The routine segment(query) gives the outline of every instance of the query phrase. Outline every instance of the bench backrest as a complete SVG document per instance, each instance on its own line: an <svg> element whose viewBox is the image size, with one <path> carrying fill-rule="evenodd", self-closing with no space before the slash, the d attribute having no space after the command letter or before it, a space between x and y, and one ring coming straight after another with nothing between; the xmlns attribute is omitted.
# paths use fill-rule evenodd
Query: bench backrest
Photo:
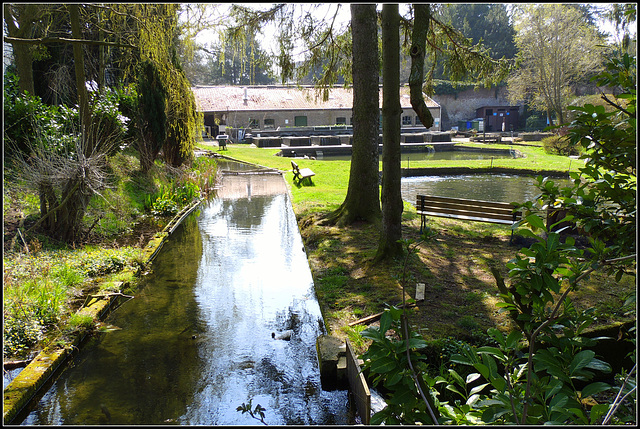
<svg viewBox="0 0 640 429"><path fill-rule="evenodd" d="M427 212L447 214L456 216L489 217L496 219L508 221L514 221L519 220L522 216L522 212L514 212L515 206L510 203L454 198L422 195L417 195L417 204L416 208L418 212Z"/></svg>
<svg viewBox="0 0 640 429"><path fill-rule="evenodd" d="M293 161L291 161L292 169L293 167L294 172L299 173L299 168L297 164Z"/></svg>

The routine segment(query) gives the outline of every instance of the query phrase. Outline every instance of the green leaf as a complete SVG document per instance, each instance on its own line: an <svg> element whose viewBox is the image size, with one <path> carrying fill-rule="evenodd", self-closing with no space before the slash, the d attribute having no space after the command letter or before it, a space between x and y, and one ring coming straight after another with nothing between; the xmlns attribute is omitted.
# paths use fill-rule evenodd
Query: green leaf
<svg viewBox="0 0 640 429"><path fill-rule="evenodd" d="M547 387L548 389L545 394L545 400L549 400L549 398L551 398L562 389L563 385L564 385L562 381L558 379L552 379L548 382Z"/></svg>
<svg viewBox="0 0 640 429"><path fill-rule="evenodd" d="M596 424L602 416L603 416L608 412L611 405L609 404L597 404L593 406L592 407L590 411L590 424L592 425Z"/></svg>
<svg viewBox="0 0 640 429"><path fill-rule="evenodd" d="M405 404L415 401L416 396L415 392L409 389L404 388L396 391L391 397L387 403L396 405Z"/></svg>
<svg viewBox="0 0 640 429"><path fill-rule="evenodd" d="M589 364L595 356L595 352L591 350L584 350L575 355L569 367L569 374L572 375L578 370L583 368Z"/></svg>
<svg viewBox="0 0 640 429"><path fill-rule="evenodd" d="M472 373L466 376L466 384L469 384L478 379L481 375L478 373Z"/></svg>
<svg viewBox="0 0 640 429"><path fill-rule="evenodd" d="M506 347L512 349L516 348L518 344L522 337L522 332L520 331L512 331L508 336L506 342Z"/></svg>
<svg viewBox="0 0 640 429"><path fill-rule="evenodd" d="M459 354L455 354L450 357L450 362L455 363L466 365L473 365L473 362L470 360L465 356Z"/></svg>
<svg viewBox="0 0 640 429"><path fill-rule="evenodd" d="M486 331L489 336L497 341L499 345L504 346L505 344L504 337L501 331L496 328L490 328Z"/></svg>
<svg viewBox="0 0 640 429"><path fill-rule="evenodd" d="M466 400L466 395L462 393L453 385L448 385L447 384L446 389L459 395L464 399Z"/></svg>
<svg viewBox="0 0 640 429"><path fill-rule="evenodd" d="M527 215L526 220L529 224L535 228L543 229L544 231L545 227L544 222L541 217L538 216L538 215L532 214L528 216Z"/></svg>
<svg viewBox="0 0 640 429"><path fill-rule="evenodd" d="M411 338L409 341L409 347L413 349L419 349L427 347L427 343L425 340L417 338Z"/></svg>
<svg viewBox="0 0 640 429"><path fill-rule="evenodd" d="M528 229L524 228L526 229L520 229L518 233L524 237L527 238L533 238L539 241L542 241L542 238L537 235L532 231Z"/></svg>
<svg viewBox="0 0 640 429"><path fill-rule="evenodd" d="M386 387L390 387L398 383L398 382L402 380L403 375L403 371L399 368L395 368L395 370L391 371L391 373L387 375L387 378L384 384Z"/></svg>
<svg viewBox="0 0 640 429"><path fill-rule="evenodd" d="M383 336L380 332L378 328L374 327L369 327L361 332L360 334L363 338L370 339L376 341L380 341Z"/></svg>
<svg viewBox="0 0 640 429"><path fill-rule="evenodd" d="M382 374L390 371L396 368L397 364L396 360L390 357L386 356L387 357L382 357L372 360L371 367L371 371Z"/></svg>
<svg viewBox="0 0 640 429"><path fill-rule="evenodd" d="M586 386L582 389L581 394L582 398L586 398L593 395L610 389L612 387L608 384L603 382L595 382Z"/></svg>
<svg viewBox="0 0 640 429"><path fill-rule="evenodd" d="M611 366L608 363L596 358L593 358L586 366L586 368L595 370L600 371L606 373L610 373L612 370Z"/></svg>
<svg viewBox="0 0 640 429"><path fill-rule="evenodd" d="M485 353L495 357L501 361L504 361L506 358L504 354L499 348L488 346L483 346L478 348L478 353Z"/></svg>
<svg viewBox="0 0 640 429"><path fill-rule="evenodd" d="M477 364L473 364L474 368L481 373L484 378L488 380L490 380L490 373L489 369L486 365L479 363L475 363Z"/></svg>
<svg viewBox="0 0 640 429"><path fill-rule="evenodd" d="M502 376L498 375L496 376L495 376L490 379L492 386L494 386L498 392L504 392L507 384L506 380Z"/></svg>
<svg viewBox="0 0 640 429"><path fill-rule="evenodd" d="M558 408L558 410L564 410L566 404L568 400L567 394L561 393L552 397L549 403L549 406L553 412L554 408Z"/></svg>
<svg viewBox="0 0 640 429"><path fill-rule="evenodd" d="M379 329L380 333L384 336L389 329L390 329L392 321L392 317L391 312L387 310L388 311L384 311L381 317L380 322Z"/></svg>
<svg viewBox="0 0 640 429"><path fill-rule="evenodd" d="M455 370L451 369L449 369L449 374L458 385L464 388L466 385L465 381L462 378Z"/></svg>
<svg viewBox="0 0 640 429"><path fill-rule="evenodd" d="M471 388L470 395L474 395L479 393L490 383L486 383L477 386L472 389Z"/></svg>
<svg viewBox="0 0 640 429"><path fill-rule="evenodd" d="M570 411L576 415L576 417L578 417L582 423L587 424L588 424L588 421L582 410L579 408L569 408L569 412ZM576 423L578 422L573 422Z"/></svg>
<svg viewBox="0 0 640 429"><path fill-rule="evenodd" d="M486 354L482 354L482 362L486 365L490 372L490 376L494 376L498 374L497 367L497 365L495 361L491 356Z"/></svg>

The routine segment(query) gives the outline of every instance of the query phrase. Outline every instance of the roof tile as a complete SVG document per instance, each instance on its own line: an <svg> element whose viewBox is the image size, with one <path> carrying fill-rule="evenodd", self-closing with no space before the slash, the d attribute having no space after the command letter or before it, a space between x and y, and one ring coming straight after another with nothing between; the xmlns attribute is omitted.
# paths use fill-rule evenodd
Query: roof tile
<svg viewBox="0 0 640 429"><path fill-rule="evenodd" d="M330 89L328 100L323 101L321 91L317 91L312 87L305 87L263 86L196 86L192 88L199 111L203 112L224 111L254 111L258 110L339 109L352 109L352 88L336 87ZM405 86L400 89L400 100L402 108L411 108L409 96L409 88ZM425 94L423 94L427 107L440 107L437 103ZM380 105L382 108L382 87L380 93ZM245 88L247 97L245 105Z"/></svg>

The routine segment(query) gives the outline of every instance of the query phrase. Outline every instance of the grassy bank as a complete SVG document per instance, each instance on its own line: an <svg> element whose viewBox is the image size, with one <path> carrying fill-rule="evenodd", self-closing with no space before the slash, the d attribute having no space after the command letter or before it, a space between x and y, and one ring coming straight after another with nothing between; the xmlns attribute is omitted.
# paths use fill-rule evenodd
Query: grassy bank
<svg viewBox="0 0 640 429"><path fill-rule="evenodd" d="M300 186L292 185L292 197L296 212L300 216L315 212L331 211L339 206L344 200L347 189L350 166L350 161L326 161L307 159L296 161L301 168L311 168L316 174L313 178L313 186ZM444 168L467 167L481 169L485 169L492 166L496 168L508 168L514 170L531 170L539 173L575 170L579 161L565 157L546 154L541 147L529 146L514 146L526 156L515 159L456 160L452 161L411 161L410 168ZM200 147L214 150L226 156L286 171L285 177L288 183L292 184L291 159L274 155L281 151L277 149L257 148L242 144L231 144L227 146L227 150L218 151L216 146L201 143ZM510 147L506 145L490 145L466 143L462 146L506 149ZM407 167L403 162L402 168Z"/></svg>
<svg viewBox="0 0 640 429"><path fill-rule="evenodd" d="M366 345L358 334L365 326L348 324L382 311L387 305L402 303L402 285L400 281L404 261L398 260L375 265L371 261L377 249L379 225L356 224L346 229L321 225L322 218L340 205L345 198L349 177L349 161L296 160L301 168L309 167L316 173L312 186L298 186L292 182L290 159L275 156L279 149L263 149L231 144L223 154L235 158L286 171L285 178L290 186L294 207L305 244L318 298L328 327L332 334L349 338L361 351ZM437 233L434 239L420 245L418 253L408 258L404 298L415 297L416 282L425 283L427 299L411 311L411 322L426 339L437 342L449 339L483 340L487 328L496 327L506 330L511 326L512 321L495 307L497 289L489 268L495 266L506 276L506 263L515 256L522 243L517 236L514 245L509 245L510 228L506 226L436 218L431 218L428 225ZM635 278L625 277L618 285L609 277L596 272L572 298L579 308L595 307L601 326L626 318L620 309L626 297L635 290ZM525 158L492 160L495 167L541 172L576 170L578 161L564 157L545 154L540 147L518 146ZM406 202L403 217L403 238L419 241L419 221L412 204ZM411 167L466 167L487 168L491 160L475 161L411 161ZM502 145L484 145L488 147L506 147Z"/></svg>
<svg viewBox="0 0 640 429"><path fill-rule="evenodd" d="M215 174L215 162L206 158L197 160L189 169L180 170L168 168L159 163L147 174L139 173L140 164L135 154L118 153L109 160L109 186L91 200L84 217L83 231L78 242L71 244L60 243L48 236L37 232L26 235L22 235L39 217L39 202L36 189L32 189L6 169L3 196L4 244L3 266L3 359L8 360L30 358L62 332L90 325L93 321L83 320L75 316L75 311L83 305L88 295L115 292L120 283L135 284L136 276L143 268L143 248L167 223L177 211L212 186Z"/></svg>

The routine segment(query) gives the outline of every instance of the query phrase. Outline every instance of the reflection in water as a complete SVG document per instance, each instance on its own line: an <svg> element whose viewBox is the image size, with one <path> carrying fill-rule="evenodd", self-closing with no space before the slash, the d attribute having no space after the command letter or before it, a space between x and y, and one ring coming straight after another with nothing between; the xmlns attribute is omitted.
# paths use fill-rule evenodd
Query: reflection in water
<svg viewBox="0 0 640 429"><path fill-rule="evenodd" d="M172 235L155 260L153 271L134 299L125 304L105 321L123 329L102 335L81 351L74 367L65 371L23 424L155 424L170 423L211 425L216 424L256 424L250 416L236 411L238 406L250 400L266 408L266 422L270 424L348 424L347 391L324 392L321 387L314 339L324 330L319 306L315 298L312 279L288 193L274 195L253 195L249 198L215 198L204 206L197 217L193 215ZM294 330L290 341L273 340L271 333L288 329ZM283 180L281 176L269 175L272 180ZM247 176L235 176L247 184Z"/></svg>
<svg viewBox="0 0 640 429"><path fill-rule="evenodd" d="M411 162L420 161L460 160L481 160L500 159L513 158L513 155L507 149L501 152L453 150L454 151L421 151L401 153L401 166L405 168L411 167ZM317 159L325 161L331 161L340 160L347 161L351 160L351 155L330 155L324 154L321 156L317 154Z"/></svg>
<svg viewBox="0 0 640 429"><path fill-rule="evenodd" d="M498 174L473 174L469 175L433 176L408 177L403 178L401 186L402 199L415 205L417 194L502 202L516 202L521 203L525 201L534 199L540 192L533 177ZM568 185L568 179L559 179L553 178L554 183Z"/></svg>
<svg viewBox="0 0 640 429"><path fill-rule="evenodd" d="M202 254L202 244L195 219L191 216L173 235L154 263L154 271L147 279L133 300L129 301L105 321L123 329L100 335L80 351L72 367L66 370L23 423L52 425L65 424L79 425L116 424L159 424L182 415L193 394L192 389L198 378L199 363L197 342L191 337L205 326L197 319L197 304L193 297L192 289L196 281L196 271L187 268L196 266Z"/></svg>
<svg viewBox="0 0 640 429"><path fill-rule="evenodd" d="M250 399L266 408L268 424L346 424L346 392L323 392L320 387L314 339L323 332L321 314L314 294L312 278L287 193L274 196L235 200L215 199L203 213L200 222L205 247L203 253L205 259L200 265L195 292L202 320L207 321L210 339L201 343L200 354L203 366L195 400L179 423L185 424L218 424L253 423L242 419L234 408ZM293 329L291 341L273 340L271 333Z"/></svg>

